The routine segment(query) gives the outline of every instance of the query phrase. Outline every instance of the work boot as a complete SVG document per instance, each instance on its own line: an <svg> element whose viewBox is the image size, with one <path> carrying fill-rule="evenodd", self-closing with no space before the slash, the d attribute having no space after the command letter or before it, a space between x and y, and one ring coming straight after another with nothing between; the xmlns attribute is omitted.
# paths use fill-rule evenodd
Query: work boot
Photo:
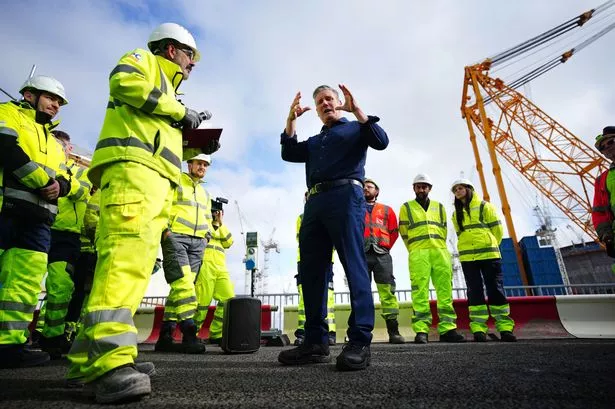
<svg viewBox="0 0 615 409"><path fill-rule="evenodd" d="M200 342L197 336L197 329L195 324L192 319L188 319L180 322L180 328L182 333L182 337L181 352L188 354L202 354L206 352L206 347L204 343Z"/></svg>
<svg viewBox="0 0 615 409"><path fill-rule="evenodd" d="M75 378L70 378L65 380L64 386L70 389L84 388L84 395L94 398L96 390L95 389L93 383L87 384L87 388L83 387L86 385L82 377ZM153 362L135 362L134 367L137 371L150 377L156 375L156 371L155 366Z"/></svg>
<svg viewBox="0 0 615 409"><path fill-rule="evenodd" d="M108 372L99 378L87 385L83 393L87 396L94 394L97 403L115 403L138 400L142 397L151 393L150 376L140 372L131 365L116 368Z"/></svg>
<svg viewBox="0 0 615 409"><path fill-rule="evenodd" d="M454 329L441 334L439 339L441 343L442 342L457 343L465 342L465 340L464 336L460 334Z"/></svg>
<svg viewBox="0 0 615 409"><path fill-rule="evenodd" d="M328 342L329 346L335 346L336 344L336 332L332 331L328 333Z"/></svg>
<svg viewBox="0 0 615 409"><path fill-rule="evenodd" d="M222 337L217 337L215 338L210 338L208 339L208 343L211 345L216 345L220 346L222 342Z"/></svg>
<svg viewBox="0 0 615 409"><path fill-rule="evenodd" d="M428 342L428 334L423 332L418 332L415 337L414 342L416 344L427 344Z"/></svg>
<svg viewBox="0 0 615 409"><path fill-rule="evenodd" d="M343 348L341 353L336 360L336 368L340 371L349 371L366 369L370 364L371 358L370 345L359 345L352 343L348 343Z"/></svg>
<svg viewBox="0 0 615 409"><path fill-rule="evenodd" d="M473 332L474 341L477 342L487 342L487 337L485 332L475 332L474 334Z"/></svg>
<svg viewBox="0 0 615 409"><path fill-rule="evenodd" d="M20 368L37 366L41 365L50 360L50 357L48 353L43 351L37 351L27 348L22 344L4 345L0 346L0 369L13 368Z"/></svg>
<svg viewBox="0 0 615 409"><path fill-rule="evenodd" d="M385 320L389 337L389 343L394 344L405 344L405 339L400 335L398 327L398 322L396 318L392 318Z"/></svg>
<svg viewBox="0 0 615 409"><path fill-rule="evenodd" d="M503 342L516 342L517 340L516 336L510 331L504 331L500 332L500 340Z"/></svg>
<svg viewBox="0 0 615 409"><path fill-rule="evenodd" d="M285 365L301 365L315 363L329 363L331 358L328 344L308 344L304 343L296 348L281 351L278 356L278 361Z"/></svg>
<svg viewBox="0 0 615 409"><path fill-rule="evenodd" d="M155 352L179 352L179 345L174 343L173 334L175 327L175 322L171 321L163 321L161 330L157 341L155 345Z"/></svg>
<svg viewBox="0 0 615 409"><path fill-rule="evenodd" d="M56 336L52 337L48 337L42 336L39 340L39 345L41 349L49 354L52 360L61 359L62 355L66 355L69 351L72 343L68 340L64 334Z"/></svg>

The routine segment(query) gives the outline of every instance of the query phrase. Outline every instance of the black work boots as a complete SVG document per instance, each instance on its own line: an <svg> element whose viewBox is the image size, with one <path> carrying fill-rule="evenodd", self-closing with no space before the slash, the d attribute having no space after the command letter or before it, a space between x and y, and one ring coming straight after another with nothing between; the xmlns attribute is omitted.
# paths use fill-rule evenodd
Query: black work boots
<svg viewBox="0 0 615 409"><path fill-rule="evenodd" d="M205 344L198 339L197 334L197 327L192 319L188 319L180 322L179 326L182 333L182 344L175 344L173 337L173 333L175 330L175 322L171 321L163 321L162 328L158 340L155 345L155 352L173 352L191 354L201 354L205 352L206 348Z"/></svg>
<svg viewBox="0 0 615 409"><path fill-rule="evenodd" d="M394 344L401 344L405 343L405 339L400 335L398 322L396 318L388 319L385 320L389 337L389 343Z"/></svg>
<svg viewBox="0 0 615 409"><path fill-rule="evenodd" d="M282 351L278 354L278 361L285 365L301 365L315 363L326 363L330 362L331 358L328 344L308 344L304 343L297 347Z"/></svg>
<svg viewBox="0 0 615 409"><path fill-rule="evenodd" d="M4 345L0 346L0 368L20 368L37 366L41 365L50 360L50 355L46 352L32 350L22 344L16 345Z"/></svg>

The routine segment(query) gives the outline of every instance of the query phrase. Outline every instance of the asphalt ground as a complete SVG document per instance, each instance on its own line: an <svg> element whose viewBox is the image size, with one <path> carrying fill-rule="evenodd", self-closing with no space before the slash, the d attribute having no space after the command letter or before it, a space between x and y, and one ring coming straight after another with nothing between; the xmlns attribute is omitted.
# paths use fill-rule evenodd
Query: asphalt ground
<svg viewBox="0 0 615 409"><path fill-rule="evenodd" d="M152 394L143 400L117 406L136 408L202 407L235 408L471 408L615 408L615 340L545 339L539 340L522 340L513 344L491 341L487 343L448 344L433 342L427 345L406 345L372 344L372 364L366 371L340 372L335 370L335 358L341 350L341 344L332 348L332 363L297 367L281 366L276 359L283 347L264 347L254 354L242 355L226 355L217 346L209 346L206 355L156 354L151 345L141 345L138 359L155 362L157 373L152 379ZM0 370L0 408L72 408L97 406L78 391L64 388L63 378L68 362L60 359L40 368Z"/></svg>

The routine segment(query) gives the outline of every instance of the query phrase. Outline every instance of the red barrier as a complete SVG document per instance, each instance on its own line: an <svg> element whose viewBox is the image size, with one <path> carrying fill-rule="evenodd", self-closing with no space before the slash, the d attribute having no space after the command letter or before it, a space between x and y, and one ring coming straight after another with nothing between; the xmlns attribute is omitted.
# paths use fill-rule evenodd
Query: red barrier
<svg viewBox="0 0 615 409"><path fill-rule="evenodd" d="M153 344L158 340L161 328L164 310L164 306L156 306L154 312L154 320L151 333L147 339L142 343ZM207 339L209 335L209 328L213 319L214 314L216 307L214 306L209 306L207 314L204 322L198 333L198 338ZM272 305L261 305L261 330L270 330L272 321ZM180 329L177 326L173 336L176 341L180 341L182 337Z"/></svg>
<svg viewBox="0 0 615 409"><path fill-rule="evenodd" d="M556 303L556 296L527 296L525 297L508 297L512 318L515 322L515 335L525 338L539 338L572 337L565 329L561 323ZM469 330L469 313L467 299L455 299L453 303L457 316L457 325L459 329L465 330ZM430 304L433 318L434 317L432 326L437 328L437 306L436 301L432 300ZM490 317L487 324L491 330L495 332L495 323L492 317Z"/></svg>

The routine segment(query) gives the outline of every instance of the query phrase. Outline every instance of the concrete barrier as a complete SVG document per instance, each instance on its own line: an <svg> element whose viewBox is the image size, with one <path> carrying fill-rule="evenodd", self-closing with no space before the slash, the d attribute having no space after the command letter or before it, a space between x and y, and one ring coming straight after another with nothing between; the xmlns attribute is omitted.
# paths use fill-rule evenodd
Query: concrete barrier
<svg viewBox="0 0 615 409"><path fill-rule="evenodd" d="M556 296L556 302L557 308L563 327L572 335L579 338L615 338L615 295L571 295L569 296Z"/></svg>

